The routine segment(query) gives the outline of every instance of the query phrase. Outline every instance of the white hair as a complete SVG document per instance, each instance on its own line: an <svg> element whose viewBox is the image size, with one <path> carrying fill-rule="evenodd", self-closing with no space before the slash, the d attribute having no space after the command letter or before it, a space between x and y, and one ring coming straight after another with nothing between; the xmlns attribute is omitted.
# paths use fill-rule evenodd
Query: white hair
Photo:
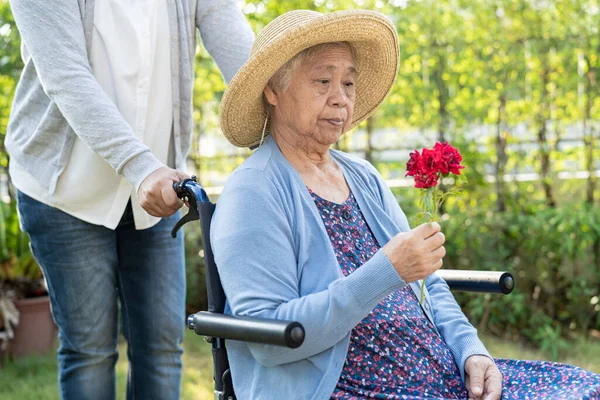
<svg viewBox="0 0 600 400"><path fill-rule="evenodd" d="M353 47L349 43L344 41L345 42L329 42L316 45L303 50L297 54L283 65L270 79L267 84L270 89L277 93L285 92L289 87L293 73L305 62L312 61L317 53L323 50L329 50L335 48L343 48L349 50L354 61L355 55ZM263 105L267 114L273 109L263 93Z"/></svg>

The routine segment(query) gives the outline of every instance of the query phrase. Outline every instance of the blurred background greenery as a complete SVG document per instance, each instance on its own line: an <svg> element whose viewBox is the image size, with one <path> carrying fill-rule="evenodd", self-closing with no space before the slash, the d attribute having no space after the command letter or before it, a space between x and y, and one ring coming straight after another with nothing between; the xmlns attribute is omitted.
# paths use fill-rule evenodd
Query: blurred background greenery
<svg viewBox="0 0 600 400"><path fill-rule="evenodd" d="M239 2L256 33L276 16L293 9L311 9L324 12L355 8L378 10L389 16L397 27L400 40L401 65L393 90L377 112L354 131L344 136L335 147L358 155L372 162L387 180L408 216L416 213L416 191L404 177L408 153L415 148L430 147L437 141L448 141L463 152L467 182L460 197L450 199L444 209L443 227L448 241L445 268L507 270L517 277L517 287L510 296L457 293L457 297L473 324L490 339L534 349L536 356L578 363L570 344L597 351L600 332L600 195L597 180L600 175L600 0L248 0ZM250 151L231 147L224 141L218 127L218 105L225 86L215 65L199 41L194 94L195 137L188 165L215 200L229 173L246 158ZM6 0L0 0L0 134L4 135L14 90L22 67L19 37ZM202 248L197 227L187 227L188 311L193 312L205 308ZM14 196L6 175L8 157L0 143L0 169L4 201L11 203ZM600 372L600 365L585 364L584 349L579 363Z"/></svg>

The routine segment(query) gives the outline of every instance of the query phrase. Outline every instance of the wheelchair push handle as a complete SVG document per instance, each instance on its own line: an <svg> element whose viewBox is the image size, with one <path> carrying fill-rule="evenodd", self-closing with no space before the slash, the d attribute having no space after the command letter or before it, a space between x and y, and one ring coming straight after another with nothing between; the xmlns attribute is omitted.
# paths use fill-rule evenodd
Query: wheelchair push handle
<svg viewBox="0 0 600 400"><path fill-rule="evenodd" d="M298 322L277 320L252 317L241 317L202 311L188 316L188 328L194 331L198 335L223 339L283 346L291 348L297 348L303 343L305 336L305 331L303 326Z"/></svg>
<svg viewBox="0 0 600 400"><path fill-rule="evenodd" d="M197 181L197 176L192 176L189 178L173 183L173 188L177 195L180 199L185 200L189 202L208 202L210 201L205 191L202 187Z"/></svg>
<svg viewBox="0 0 600 400"><path fill-rule="evenodd" d="M210 201L205 191L197 181L196 175L192 177L173 183L173 188L179 199L187 201L189 206L189 212L177 222L171 232L171 236L175 238L179 229L184 225L189 222L195 221L200 219L200 213L199 211L202 204L210 204Z"/></svg>

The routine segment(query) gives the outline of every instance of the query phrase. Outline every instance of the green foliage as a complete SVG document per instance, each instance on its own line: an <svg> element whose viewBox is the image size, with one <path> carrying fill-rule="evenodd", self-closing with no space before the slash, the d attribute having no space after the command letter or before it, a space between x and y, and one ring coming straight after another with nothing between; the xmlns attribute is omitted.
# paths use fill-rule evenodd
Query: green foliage
<svg viewBox="0 0 600 400"><path fill-rule="evenodd" d="M186 270L186 309L189 314L197 312L201 310L207 310L207 298L205 276L205 268L204 253L200 227L199 223L190 223L185 226L185 248Z"/></svg>
<svg viewBox="0 0 600 400"><path fill-rule="evenodd" d="M8 166L8 159L3 144L13 95L17 80L23 66L20 53L20 41L18 32L11 13L8 1L4 0L0 0L0 141L0 171Z"/></svg>
<svg viewBox="0 0 600 400"><path fill-rule="evenodd" d="M406 159L383 160L383 150L404 150L407 135L416 136L419 146L431 146L435 139L445 138L463 154L468 182L461 184L463 196L448 198L441 222L449 242L446 264L452 268L506 270L516 274L518 288L509 296L462 294L458 297L475 324L496 335L526 339L556 357L573 331L587 332L600 329L598 298L600 258L598 203L600 197L597 182L592 179L558 180L558 171L600 170L598 138L600 114L600 6L598 0L515 1L453 0L245 0L242 7L254 31L258 32L272 19L295 8L325 12L356 8L376 10L387 14L397 27L400 41L401 64L390 95L370 119L370 130L395 129L399 140L382 144L368 135L366 142L373 146L371 160L385 178L403 178ZM245 149L232 149L209 154L203 144L221 135L218 126L218 105L226 85L207 51L200 46L196 59L194 94L194 135L190 160L203 185L211 186L232 172L250 153ZM7 0L0 0L0 136L5 135L12 98L22 66L19 37ZM28 274L15 268L26 269L28 253L26 238L18 236L14 204L2 205L4 225L0 232L0 252L3 277ZM189 311L206 308L203 259L199 228L192 223L185 229ZM392 189L409 218L419 213L416 189L396 188ZM537 171L542 175L539 181L502 180L502 174ZM8 156L0 144L0 170L6 172ZM483 127L489 132L485 141L473 134L474 130ZM352 132L342 139L339 148L348 148ZM553 196L557 208L548 207L548 195ZM571 137L586 139L585 145L575 144ZM490 175L503 182L499 185L488 179ZM547 154L549 162L544 168L542 160ZM554 191L546 194L542 183Z"/></svg>
<svg viewBox="0 0 600 400"><path fill-rule="evenodd" d="M546 351L556 359L561 351L565 350L565 342L576 330L586 332L590 329L600 329L600 307L597 300L600 295L600 254L598 246L600 242L600 210L596 207L565 207L553 209L538 210L534 213L509 212L501 213L478 211L452 214L443 225L447 237L445 267L456 269L497 270L510 271L515 277L517 285L514 293L508 296L461 294L457 296L474 323L484 330L507 337L522 337Z"/></svg>
<svg viewBox="0 0 600 400"><path fill-rule="evenodd" d="M51 354L31 356L9 360L3 360L0 352L0 384L2 400L60 400L60 395L57 377L58 373L57 354L55 350ZM211 346L193 332L186 330L182 346L184 350L182 358L183 367L182 371L181 400L199 400L210 399L214 397L213 365L211 353ZM126 389L129 365L127 344L124 340L119 342L118 347L119 358L116 364L116 400L127 400Z"/></svg>
<svg viewBox="0 0 600 400"><path fill-rule="evenodd" d="M35 261L29 247L29 239L27 235L20 230L18 215L16 208L16 202L6 203L0 201L0 281L9 280L15 280L21 278L28 280L36 280L42 278L42 273Z"/></svg>
<svg viewBox="0 0 600 400"><path fill-rule="evenodd" d="M11 326L18 323L18 313L13 302L15 298L33 297L46 294L46 290L43 285L43 276L29 249L29 237L20 230L15 202L7 203L0 201L0 350L4 344L2 339L11 339L13 334Z"/></svg>
<svg viewBox="0 0 600 400"><path fill-rule="evenodd" d="M19 76L23 67L23 63L20 54L20 40L18 31L15 25L14 19L11 13L8 1L4 0L0 0L0 75L10 77L16 80Z"/></svg>

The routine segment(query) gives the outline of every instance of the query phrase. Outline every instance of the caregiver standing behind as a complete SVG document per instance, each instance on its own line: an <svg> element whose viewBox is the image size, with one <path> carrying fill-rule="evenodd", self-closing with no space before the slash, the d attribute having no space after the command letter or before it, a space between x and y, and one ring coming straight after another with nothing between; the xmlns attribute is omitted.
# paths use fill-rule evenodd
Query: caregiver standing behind
<svg viewBox="0 0 600 400"><path fill-rule="evenodd" d="M169 236L182 203L172 190L172 183L188 176L183 172L192 134L192 100L197 28L205 45L228 82L247 58L254 36L235 0L55 0L51 1L11 0L11 7L22 38L22 54L25 66L16 90L5 143L10 156L10 175L18 191L18 206L22 228L30 235L33 254L43 269L48 284L54 318L59 328L60 347L58 352L60 393L63 399L111 399L115 397L115 364L117 360L118 308L122 316L122 328L128 343L129 370L127 392L128 399L179 399L181 376L181 343L184 331L185 271L182 235L175 241Z"/></svg>

